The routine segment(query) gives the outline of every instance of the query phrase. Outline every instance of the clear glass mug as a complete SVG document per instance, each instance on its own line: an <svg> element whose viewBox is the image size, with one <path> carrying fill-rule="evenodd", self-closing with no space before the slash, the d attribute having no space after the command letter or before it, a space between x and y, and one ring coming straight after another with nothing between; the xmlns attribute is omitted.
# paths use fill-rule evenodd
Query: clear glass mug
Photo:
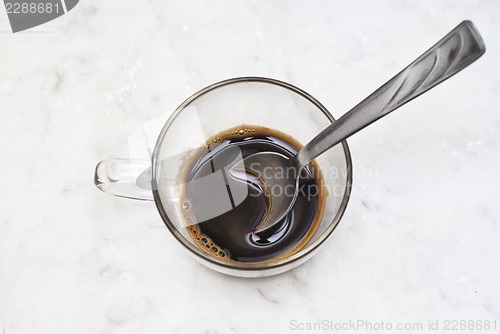
<svg viewBox="0 0 500 334"><path fill-rule="evenodd" d="M273 79L258 77L241 77L218 82L201 90L190 97L180 105L167 121L159 135L150 161L119 159L104 160L97 165L95 175L95 185L105 192L121 197L154 201L163 221L174 236L197 261L219 272L240 277L262 277L282 273L301 264L311 257L331 234L339 222L346 208L351 190L352 174L352 167L349 149L346 140L323 154L315 160L321 169L327 193L323 216L317 229L309 241L298 251L285 258L265 263L248 263L230 262L207 254L194 242L186 230L179 193L181 186L179 175L181 167L188 153L206 145L207 140L224 130L238 129L243 124L262 126L280 131L291 136L301 143L307 143L335 120L325 107L309 94L290 84Z"/></svg>

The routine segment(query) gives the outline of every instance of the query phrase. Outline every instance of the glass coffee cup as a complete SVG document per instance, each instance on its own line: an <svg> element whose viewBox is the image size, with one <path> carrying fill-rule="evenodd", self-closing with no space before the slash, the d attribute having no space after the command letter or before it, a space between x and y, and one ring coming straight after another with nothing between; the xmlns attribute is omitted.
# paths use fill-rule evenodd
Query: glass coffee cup
<svg viewBox="0 0 500 334"><path fill-rule="evenodd" d="M192 95L177 108L167 121L159 135L150 161L137 161L126 159L111 159L100 162L96 167L95 182L98 188L108 193L121 197L154 201L164 223L181 245L199 262L219 272L240 277L263 277L285 272L303 263L313 255L331 234L339 222L346 208L351 190L352 174L351 158L346 140L334 147L315 160L321 171L325 193L322 216L317 227L305 244L291 254L268 261L248 263L228 260L213 255L201 248L188 231L189 224L183 211L187 205L182 198L183 180L180 176L189 156L209 146L222 133L240 133L244 135L253 126L272 129L292 137L300 143L307 143L335 120L325 107L309 94L290 84L273 79L257 77L242 77L222 81L209 86Z"/></svg>

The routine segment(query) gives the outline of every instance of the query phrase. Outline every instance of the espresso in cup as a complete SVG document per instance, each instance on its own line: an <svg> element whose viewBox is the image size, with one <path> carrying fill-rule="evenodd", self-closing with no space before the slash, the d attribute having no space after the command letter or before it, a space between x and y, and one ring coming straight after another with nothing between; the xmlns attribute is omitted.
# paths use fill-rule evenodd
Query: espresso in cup
<svg viewBox="0 0 500 334"><path fill-rule="evenodd" d="M313 97L293 85L269 78L244 77L225 80L206 87L185 100L168 119L159 134L150 160L110 159L99 162L96 167L94 181L97 187L105 192L116 196L154 202L163 221L176 240L185 247L196 260L210 268L226 274L244 277L262 277L282 273L307 261L332 233L345 211L351 190L352 168L349 150L346 142L334 147L304 168L297 200L290 214L282 221L264 231L258 231L270 208L276 209L269 200L287 189L271 189L262 180L268 176L242 173L244 177L233 177L241 174L239 168L251 171L250 159L243 160L244 167L236 162L255 153L269 151L293 157L303 145L335 121L329 112ZM296 171L281 171L270 166L268 172L277 178L288 178L287 173L294 178Z"/></svg>
<svg viewBox="0 0 500 334"><path fill-rule="evenodd" d="M181 212L189 235L198 247L211 256L227 261L245 263L265 263L288 257L301 249L313 235L320 224L327 195L319 165L314 161L302 170L298 196L292 210L282 221L265 231L255 232L266 218L270 207L270 193L286 196L287 189L269 189L258 176L243 172L244 177L236 178L227 172L234 166L235 162L258 152L276 152L292 158L303 146L293 138L279 131L260 126L242 125L221 132L209 139L204 147L193 151L184 161L179 175ZM265 171L275 177L293 177L294 170L282 170L268 166Z"/></svg>

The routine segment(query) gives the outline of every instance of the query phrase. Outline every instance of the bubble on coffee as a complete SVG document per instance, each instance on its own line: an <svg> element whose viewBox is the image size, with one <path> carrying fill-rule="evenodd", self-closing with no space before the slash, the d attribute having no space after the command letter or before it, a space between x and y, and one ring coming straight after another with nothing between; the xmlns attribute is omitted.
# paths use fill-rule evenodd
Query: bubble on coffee
<svg viewBox="0 0 500 334"><path fill-rule="evenodd" d="M279 131L259 126L242 125L219 133L208 139L203 148L194 155L185 160L180 177L182 184L180 194L180 203L186 229L193 242L203 251L213 257L226 261L245 263L262 263L274 261L287 257L299 251L310 239L317 229L321 220L327 195L320 169L315 161L309 164L299 184L299 194L293 208L285 218L270 229L263 232L255 232L262 224L267 216L271 203L269 190L260 178L250 173L246 173L246 178L234 178L228 172L236 163L249 155L264 151L277 152L292 158L302 147L295 139Z"/></svg>

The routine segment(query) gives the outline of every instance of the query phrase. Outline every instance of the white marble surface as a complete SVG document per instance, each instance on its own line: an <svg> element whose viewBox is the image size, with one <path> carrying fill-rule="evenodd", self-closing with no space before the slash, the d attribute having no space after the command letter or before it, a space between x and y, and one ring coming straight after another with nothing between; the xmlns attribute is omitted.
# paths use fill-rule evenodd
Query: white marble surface
<svg viewBox="0 0 500 334"><path fill-rule="evenodd" d="M57 20L24 33L10 34L6 13L0 9L0 174L4 180L0 189L0 333L293 333L308 323L331 321L342 323L364 319L373 323L422 322L426 333L429 321L464 320L496 320L500 332L500 266L499 113L500 49L498 41L500 2L496 1L316 1L131 1L109 2L82 0L74 10ZM198 265L175 243L152 204L115 198L102 193L93 186L93 169L98 160L127 154L127 138L140 124L167 114L196 90L225 78L246 75L268 76L295 84L316 97L338 117L420 54L465 18L473 21L483 36L487 49L485 56L457 76L349 140L354 164L354 191L343 220L328 243L314 258L291 272L264 279L241 279L222 275Z"/></svg>

